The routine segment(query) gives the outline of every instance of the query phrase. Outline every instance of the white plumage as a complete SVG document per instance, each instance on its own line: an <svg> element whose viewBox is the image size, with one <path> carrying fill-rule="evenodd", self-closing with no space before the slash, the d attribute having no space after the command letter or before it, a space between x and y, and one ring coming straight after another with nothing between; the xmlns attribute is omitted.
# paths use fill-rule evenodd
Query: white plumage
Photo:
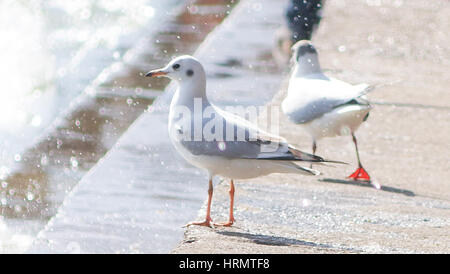
<svg viewBox="0 0 450 274"><path fill-rule="evenodd" d="M371 90L370 86L366 84L353 85L337 79L329 77L322 72L319 61L317 52L310 41L303 40L296 43L293 47L293 61L294 65L290 79L286 98L282 101L282 109L291 121L299 125L312 137L313 143L313 155L317 147L316 143L318 139L325 137L332 137L344 135L352 135L357 154L359 168L350 177L354 179L370 180L370 177L362 167L359 156L356 140L354 133L359 127L368 117L371 106L366 97L366 93Z"/></svg>
<svg viewBox="0 0 450 274"><path fill-rule="evenodd" d="M247 179L274 173L297 173L305 175L319 175L318 171L297 165L292 162L329 162L320 157L299 151L290 145L281 137L272 135L259 129L245 120L233 114L220 109L210 103L206 95L206 77L203 67L199 61L190 56L181 56L171 61L168 65L161 69L151 71L145 76L166 76L178 82L178 87L171 102L169 114L169 136L176 150L190 163L200 168L207 170L209 174L209 197L206 218L204 222L190 223L197 225L211 225L210 208L213 189L212 184L212 176L219 175L231 179L230 203L230 219L225 225L230 225L234 222L233 213L233 204L234 190L233 179ZM200 127L201 133L212 120L219 121L220 129L214 129L217 138L210 140L204 135L196 136L196 127ZM237 139L237 132L244 131L244 140ZM263 149L270 142L271 150ZM204 114L206 110L209 114L206 118ZM232 136L232 141L228 138ZM270 137L270 141L266 137Z"/></svg>

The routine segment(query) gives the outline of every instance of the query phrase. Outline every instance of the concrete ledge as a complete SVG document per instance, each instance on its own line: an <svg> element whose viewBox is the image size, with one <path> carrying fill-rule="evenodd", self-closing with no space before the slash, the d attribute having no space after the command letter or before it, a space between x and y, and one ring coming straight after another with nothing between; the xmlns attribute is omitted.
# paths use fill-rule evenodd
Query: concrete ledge
<svg viewBox="0 0 450 274"><path fill-rule="evenodd" d="M194 219L205 198L207 185L206 174L184 162L173 149L169 141L167 131L167 112L174 87L169 86L164 94L157 98L154 103L122 136L117 143L79 183L65 200L58 213L41 232L28 252L35 253L167 253L183 239L183 225ZM208 75L208 94L218 106L231 102L241 104L254 104L254 98L259 97L258 104L263 105L271 99L282 79L270 57L274 32L278 27L283 9L277 8L286 1L275 2L267 1L243 1L235 7L229 17L210 34L195 54L205 65ZM257 81L247 81L247 79L257 79ZM236 65L230 67L230 62Z"/></svg>

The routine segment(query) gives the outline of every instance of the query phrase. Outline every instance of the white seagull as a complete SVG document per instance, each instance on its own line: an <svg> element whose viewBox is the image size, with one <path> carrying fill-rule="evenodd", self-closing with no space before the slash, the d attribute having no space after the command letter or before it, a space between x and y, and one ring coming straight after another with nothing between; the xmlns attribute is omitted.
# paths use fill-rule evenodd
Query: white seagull
<svg viewBox="0 0 450 274"><path fill-rule="evenodd" d="M371 106L365 97L366 93L373 88L366 84L352 85L343 81L326 76L321 69L318 58L318 53L310 41L306 40L296 42L292 48L294 65L290 79L286 98L282 101L282 109L291 121L302 126L312 137L313 142L312 147L313 155L315 154L317 147L316 141L323 137L331 137L345 135L351 135L355 146L358 163L358 167L356 171L349 176L349 178L370 182L370 176L363 167L360 160L355 132L358 128L368 117Z"/></svg>
<svg viewBox="0 0 450 274"><path fill-rule="evenodd" d="M231 179L230 186L230 209L228 222L216 225L231 226L235 220L233 214L234 192L234 179L247 179L274 173L297 173L307 175L316 175L320 173L312 169L296 165L292 161L319 162L333 162L298 150L287 143L283 138L263 132L246 120L229 112L219 109L210 103L206 95L206 77L204 69L200 62L192 56L185 55L175 58L163 68L150 71L145 76L150 77L166 76L177 82L178 87L171 101L168 126L170 138L175 148L185 160L197 167L207 170L209 175L209 184L207 210L205 221L201 222L192 222L187 225L196 225L211 226L212 222L210 211L213 192L212 177L218 175ZM208 128L212 137L208 135ZM266 138L276 139L270 141Z"/></svg>

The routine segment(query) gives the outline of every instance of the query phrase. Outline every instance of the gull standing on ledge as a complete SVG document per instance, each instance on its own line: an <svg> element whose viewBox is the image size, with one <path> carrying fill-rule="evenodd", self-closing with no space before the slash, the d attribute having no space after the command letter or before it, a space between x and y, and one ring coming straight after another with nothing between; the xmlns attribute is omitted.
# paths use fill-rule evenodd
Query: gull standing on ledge
<svg viewBox="0 0 450 274"><path fill-rule="evenodd" d="M209 184L207 210L205 221L201 222L192 222L187 225L196 225L211 226L212 222L210 213L213 191L212 176L219 175L231 179L230 186L230 209L228 222L215 225L231 226L235 220L233 214L234 192L234 179L245 179L257 177L273 173L297 173L307 175L316 175L320 173L312 169L296 165L291 161L319 162L334 162L327 161L320 157L299 151L285 142L283 138L266 133L258 129L244 118L222 110L211 104L206 95L206 77L204 69L200 62L192 56L181 56L174 59L163 68L150 71L145 76L150 77L166 76L178 83L178 87L171 101L168 126L170 138L175 148L185 160L197 167L207 170L209 175ZM213 118L215 122L214 135L219 137L211 140L202 135L198 137L192 127L200 126L200 130L202 134ZM257 130L259 137L252 140L248 137ZM244 140L238 140L238 132L245 132ZM273 139L277 141L269 141L260 137L261 133ZM270 148L277 147L274 149L268 149L263 146L270 144ZM206 111L210 115L205 115ZM218 125L217 121L222 121Z"/></svg>
<svg viewBox="0 0 450 274"><path fill-rule="evenodd" d="M363 167L360 160L355 132L358 128L368 117L371 106L365 97L366 93L370 91L371 87L366 84L353 85L324 75L319 64L318 55L317 51L309 40L300 40L292 47L294 65L288 88L287 95L282 104L282 109L291 121L302 126L312 137L313 141L312 147L313 155L315 154L317 147L316 141L323 137L331 137L345 135L351 135L355 146L358 163L358 167L356 171L349 176L349 178L370 182L370 176Z"/></svg>

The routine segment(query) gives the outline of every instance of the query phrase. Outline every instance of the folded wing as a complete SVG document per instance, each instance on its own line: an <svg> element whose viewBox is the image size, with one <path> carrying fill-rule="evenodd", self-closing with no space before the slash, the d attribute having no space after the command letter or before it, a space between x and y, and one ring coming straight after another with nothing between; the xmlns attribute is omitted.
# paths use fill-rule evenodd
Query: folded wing
<svg viewBox="0 0 450 274"><path fill-rule="evenodd" d="M291 79L288 90L288 95L282 103L283 110L290 119L296 123L306 123L315 119L331 111L340 106L353 104L364 105L369 105L368 101L365 100L364 96L371 88L366 84L352 85L342 81L324 76L316 77L312 75L307 77L300 77Z"/></svg>

